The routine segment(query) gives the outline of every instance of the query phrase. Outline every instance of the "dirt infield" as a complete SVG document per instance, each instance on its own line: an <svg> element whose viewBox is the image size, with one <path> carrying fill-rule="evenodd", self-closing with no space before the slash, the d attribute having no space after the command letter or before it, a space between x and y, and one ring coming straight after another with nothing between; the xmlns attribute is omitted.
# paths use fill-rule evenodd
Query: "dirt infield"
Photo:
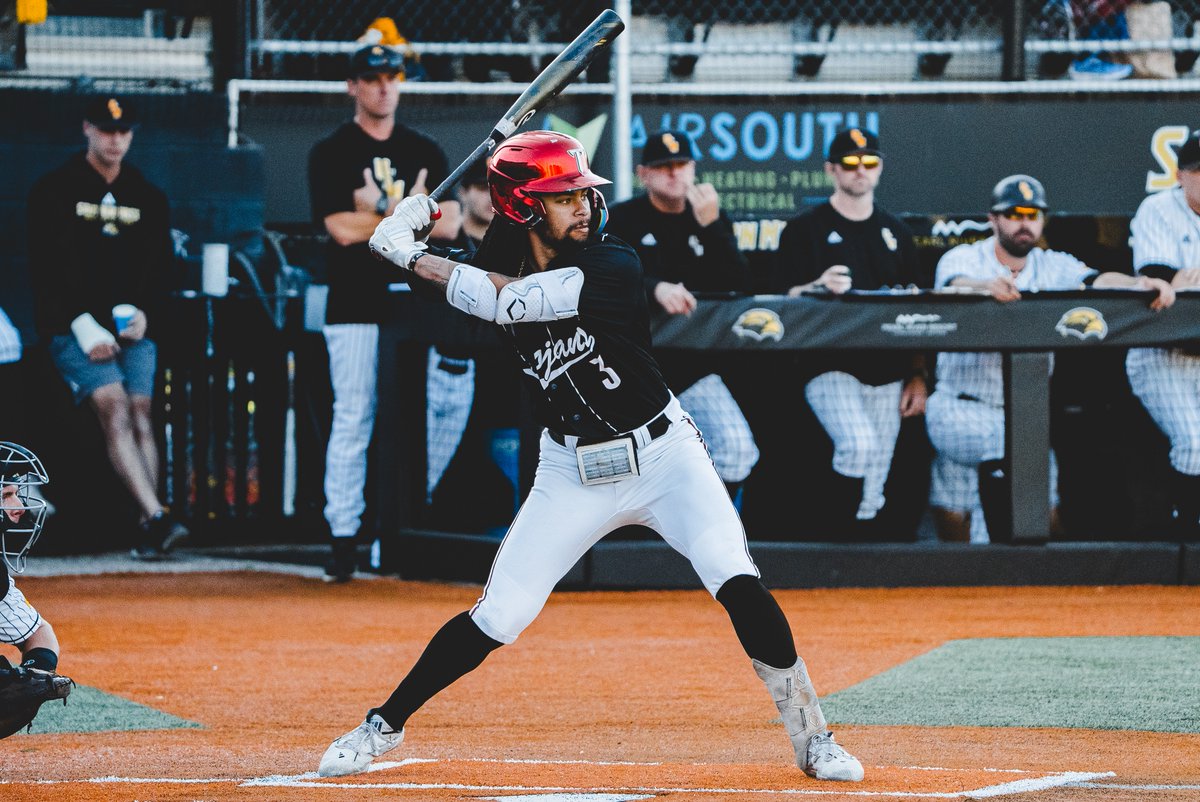
<svg viewBox="0 0 1200 802"><path fill-rule="evenodd" d="M1039 800L1200 800L1200 735L1063 729L836 726L837 737L862 759L868 779L853 787L810 781L791 765L790 748L769 698L743 656L722 609L703 592L559 593L517 644L495 652L479 670L435 699L411 721L406 743L376 772L341 780L321 780L313 773L324 747L384 699L439 625L474 602L479 588L385 580L328 587L313 579L253 573L24 578L21 589L54 624L64 646L62 669L80 683L203 725L201 729L20 735L0 741L0 800L117 800L434 800L512 798L523 800L725 799L1000 798ZM779 591L818 688L824 695L850 686L954 639L1044 636L1200 635L1200 587L1105 587Z"/></svg>

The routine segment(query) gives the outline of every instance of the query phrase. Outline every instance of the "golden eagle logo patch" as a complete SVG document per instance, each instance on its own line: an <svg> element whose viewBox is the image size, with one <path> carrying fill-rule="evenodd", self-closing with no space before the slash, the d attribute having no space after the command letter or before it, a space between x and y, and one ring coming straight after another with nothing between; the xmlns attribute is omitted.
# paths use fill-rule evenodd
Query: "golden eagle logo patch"
<svg viewBox="0 0 1200 802"><path fill-rule="evenodd" d="M1065 313L1054 328L1064 338L1073 337L1083 340L1091 338L1103 340L1108 332L1108 325L1099 311L1089 307L1076 307Z"/></svg>
<svg viewBox="0 0 1200 802"><path fill-rule="evenodd" d="M742 313L732 326L732 330L738 337L752 339L758 343L769 339L777 342L781 340L784 333L784 326L778 314L772 310L761 308L753 308Z"/></svg>

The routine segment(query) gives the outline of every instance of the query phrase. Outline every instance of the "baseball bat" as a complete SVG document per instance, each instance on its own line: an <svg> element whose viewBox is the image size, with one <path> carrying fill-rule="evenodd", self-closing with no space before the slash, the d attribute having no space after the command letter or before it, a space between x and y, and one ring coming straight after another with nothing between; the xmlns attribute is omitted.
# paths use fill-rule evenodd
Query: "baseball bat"
<svg viewBox="0 0 1200 802"><path fill-rule="evenodd" d="M600 50L607 47L625 28L625 23L612 9L606 9L565 48L529 85L497 123L488 137L429 194L434 201L443 200L472 165L515 132L584 71Z"/></svg>

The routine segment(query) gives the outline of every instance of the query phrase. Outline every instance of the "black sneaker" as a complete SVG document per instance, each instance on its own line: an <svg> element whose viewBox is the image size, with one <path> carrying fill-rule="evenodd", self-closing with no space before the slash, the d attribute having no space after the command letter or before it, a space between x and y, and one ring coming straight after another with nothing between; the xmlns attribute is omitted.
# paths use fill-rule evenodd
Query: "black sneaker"
<svg viewBox="0 0 1200 802"><path fill-rule="evenodd" d="M167 533L159 545L160 550L165 554L169 554L178 546L187 540L190 536L190 532L185 525L177 521L168 519Z"/></svg>
<svg viewBox="0 0 1200 802"><path fill-rule="evenodd" d="M131 557L140 560L160 560L166 558L172 549L188 537L189 533L186 527L171 520L162 511L140 524L137 543L131 551Z"/></svg>
<svg viewBox="0 0 1200 802"><path fill-rule="evenodd" d="M332 537L331 542L331 557L325 568L324 581L330 583L344 583L351 580L356 570L357 554L356 537Z"/></svg>

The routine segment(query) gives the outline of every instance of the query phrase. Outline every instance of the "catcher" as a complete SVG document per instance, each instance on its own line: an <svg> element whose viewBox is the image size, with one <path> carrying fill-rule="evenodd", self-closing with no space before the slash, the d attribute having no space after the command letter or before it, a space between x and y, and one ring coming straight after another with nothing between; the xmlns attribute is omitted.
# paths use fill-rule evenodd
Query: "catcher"
<svg viewBox="0 0 1200 802"><path fill-rule="evenodd" d="M21 664L14 668L5 657L0 656L0 739L29 726L44 701L67 698L73 684L71 680L55 673L58 664L59 644L53 628L29 603L13 581L12 575L25 571L28 552L40 534L47 513L47 504L34 489L49 482L48 476L39 459L27 449L14 443L0 441L0 587L6 591L0 602L0 643L12 643L21 651Z"/></svg>

